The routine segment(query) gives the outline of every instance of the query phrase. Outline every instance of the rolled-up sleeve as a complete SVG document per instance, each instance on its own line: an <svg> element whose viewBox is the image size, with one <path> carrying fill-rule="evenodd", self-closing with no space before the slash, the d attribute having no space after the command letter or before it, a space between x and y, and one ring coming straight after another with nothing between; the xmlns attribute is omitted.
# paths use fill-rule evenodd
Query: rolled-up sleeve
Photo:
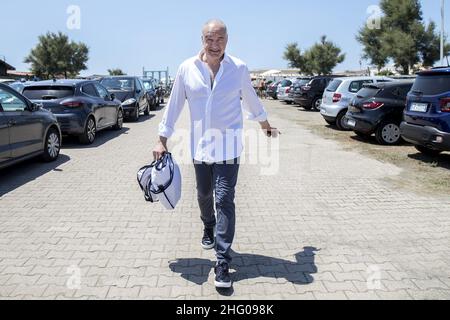
<svg viewBox="0 0 450 320"><path fill-rule="evenodd" d="M268 119L268 115L265 109L257 95L252 85L249 71L247 67L248 66L244 66L242 72L242 87L241 91L242 101L242 106L244 110L248 113L247 119L252 121L263 122Z"/></svg>
<svg viewBox="0 0 450 320"><path fill-rule="evenodd" d="M171 95L168 102L165 113L161 122L159 125L159 135L166 138L170 138L174 134L175 130L175 125L180 115L185 104L186 98L186 94L184 81L183 76L183 70L182 65L178 71L173 86L172 90Z"/></svg>

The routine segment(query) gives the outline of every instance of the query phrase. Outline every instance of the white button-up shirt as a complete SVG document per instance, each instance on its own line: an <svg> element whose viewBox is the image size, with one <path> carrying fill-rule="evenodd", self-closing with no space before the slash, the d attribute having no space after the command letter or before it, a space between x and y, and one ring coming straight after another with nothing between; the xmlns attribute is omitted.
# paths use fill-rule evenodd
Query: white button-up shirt
<svg viewBox="0 0 450 320"><path fill-rule="evenodd" d="M241 156L243 149L242 137L243 125L243 108L248 114L248 120L262 122L267 120L267 114L252 85L247 66L241 60L225 54L214 82L211 84L211 76L207 65L197 56L187 60L181 65L178 71L163 119L159 126L159 136L170 138L174 133L175 124L178 119L187 99L190 110L191 120L191 153L194 160L210 163L220 162L235 159Z"/></svg>

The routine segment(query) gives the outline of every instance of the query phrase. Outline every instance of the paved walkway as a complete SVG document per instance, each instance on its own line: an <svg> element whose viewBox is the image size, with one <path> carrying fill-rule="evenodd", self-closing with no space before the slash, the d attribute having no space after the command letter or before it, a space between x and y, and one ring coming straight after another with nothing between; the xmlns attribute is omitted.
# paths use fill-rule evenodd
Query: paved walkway
<svg viewBox="0 0 450 320"><path fill-rule="evenodd" d="M121 135L113 131L102 132L94 146L85 148L69 140L57 164L44 164L31 161L0 172L0 298L27 299L105 299L233 299L450 299L450 198L423 196L400 190L389 184L385 178L403 174L399 168L341 149L337 143L315 136L291 120L302 115L276 102L266 101L274 125L282 129L278 171L275 161L259 166L249 163L242 165L237 194L237 228L234 265L234 292L217 292L213 286L213 252L202 250L199 243L202 231L196 199L193 169L191 165L182 165L184 181L183 200L173 214L163 211L160 206L145 203L136 182L136 171L149 161L163 109L138 123L128 123ZM180 119L179 128L188 128L189 113L185 112ZM258 128L255 123L246 123L247 128ZM264 153L266 149L261 146L257 150Z"/></svg>

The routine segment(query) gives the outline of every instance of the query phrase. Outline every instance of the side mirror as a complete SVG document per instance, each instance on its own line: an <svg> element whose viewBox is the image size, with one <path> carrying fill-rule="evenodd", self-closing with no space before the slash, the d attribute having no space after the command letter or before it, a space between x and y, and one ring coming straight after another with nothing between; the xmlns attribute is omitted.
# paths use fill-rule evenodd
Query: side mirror
<svg viewBox="0 0 450 320"><path fill-rule="evenodd" d="M115 99L116 98L114 93L113 93L109 96L111 97L111 101L114 101Z"/></svg>
<svg viewBox="0 0 450 320"><path fill-rule="evenodd" d="M136 93L139 93L137 94L141 93L141 90L137 89L139 90L136 90Z"/></svg>

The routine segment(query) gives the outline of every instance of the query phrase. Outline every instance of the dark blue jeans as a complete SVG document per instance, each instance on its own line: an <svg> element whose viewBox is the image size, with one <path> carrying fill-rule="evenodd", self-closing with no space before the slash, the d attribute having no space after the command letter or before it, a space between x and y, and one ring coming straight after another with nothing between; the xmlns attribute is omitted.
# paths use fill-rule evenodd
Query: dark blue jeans
<svg viewBox="0 0 450 320"><path fill-rule="evenodd" d="M194 161L196 176L198 196L198 200L201 213L201 218L206 229L216 227L216 253L218 264L225 263L231 264L231 247L234 239L235 231L235 188L237 183L239 168L239 158L226 162L209 164ZM217 218L216 220L214 204L217 212Z"/></svg>

